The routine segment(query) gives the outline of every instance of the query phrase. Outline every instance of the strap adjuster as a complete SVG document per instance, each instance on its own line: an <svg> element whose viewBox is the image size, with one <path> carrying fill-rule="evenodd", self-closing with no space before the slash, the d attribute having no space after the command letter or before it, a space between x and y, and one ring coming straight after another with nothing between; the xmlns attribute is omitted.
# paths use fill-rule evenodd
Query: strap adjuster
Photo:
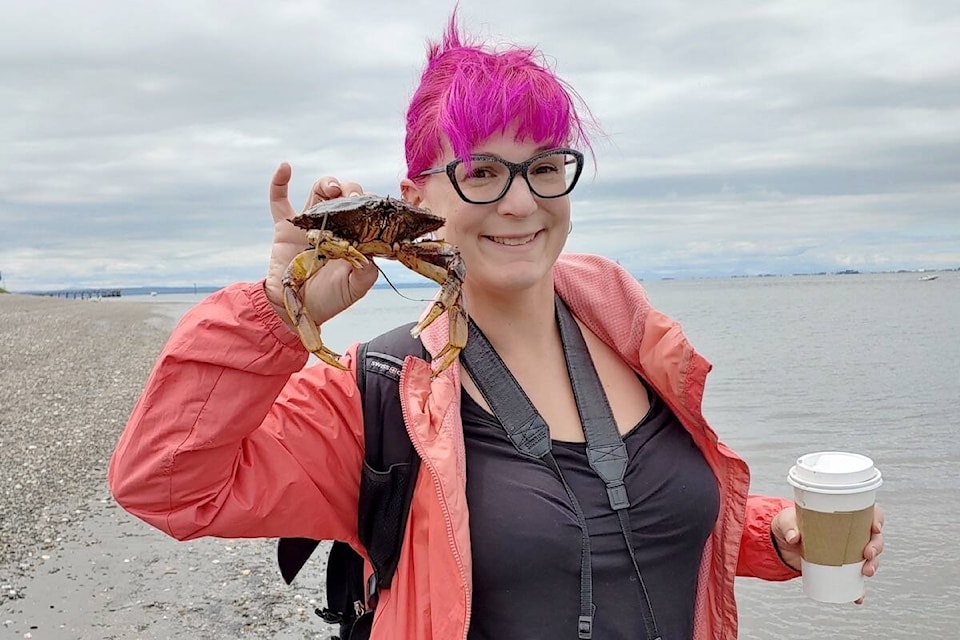
<svg viewBox="0 0 960 640"><path fill-rule="evenodd" d="M608 498L612 509L616 511L617 510L628 508L630 506L630 502L624 482L620 481L621 482L608 484L607 487Z"/></svg>
<svg viewBox="0 0 960 640"><path fill-rule="evenodd" d="M578 620L578 638L581 640L590 640L592 637L592 630L593 616L580 616Z"/></svg>
<svg viewBox="0 0 960 640"><path fill-rule="evenodd" d="M377 573L375 570L369 577L367 583L367 590L366 594L368 603L370 602L377 596L378 592L378 582Z"/></svg>

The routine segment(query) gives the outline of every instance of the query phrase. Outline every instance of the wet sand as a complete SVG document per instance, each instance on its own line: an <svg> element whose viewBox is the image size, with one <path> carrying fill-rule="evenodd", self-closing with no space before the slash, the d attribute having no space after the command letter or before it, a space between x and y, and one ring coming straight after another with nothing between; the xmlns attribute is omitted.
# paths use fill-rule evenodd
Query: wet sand
<svg viewBox="0 0 960 640"><path fill-rule="evenodd" d="M323 600L323 552L319 552L292 587L284 584L275 565L275 541L206 539L181 544L127 514L112 500L105 479L111 452L174 321L161 304L115 300L68 300L0 293L0 638L69 639L269 638L273 639L328 638L333 631L312 613Z"/></svg>

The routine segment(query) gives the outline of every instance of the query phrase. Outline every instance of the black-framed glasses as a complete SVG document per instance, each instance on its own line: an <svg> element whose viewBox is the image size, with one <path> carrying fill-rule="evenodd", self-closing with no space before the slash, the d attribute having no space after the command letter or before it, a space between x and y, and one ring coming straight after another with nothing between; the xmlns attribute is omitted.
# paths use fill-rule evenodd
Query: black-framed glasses
<svg viewBox="0 0 960 640"><path fill-rule="evenodd" d="M443 166L422 171L418 176L446 173L461 199L471 204L488 204L498 201L507 193L516 175L522 175L532 193L541 198L557 198L568 194L573 190L583 169L584 157L582 153L571 149L561 148L542 152L519 164L510 162L494 155L471 155L468 160L456 159Z"/></svg>

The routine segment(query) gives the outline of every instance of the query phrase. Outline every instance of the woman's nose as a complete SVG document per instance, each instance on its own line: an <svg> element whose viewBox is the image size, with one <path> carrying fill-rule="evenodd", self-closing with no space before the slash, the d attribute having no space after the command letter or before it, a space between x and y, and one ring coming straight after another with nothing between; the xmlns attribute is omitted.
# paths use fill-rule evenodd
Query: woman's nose
<svg viewBox="0 0 960 640"><path fill-rule="evenodd" d="M538 205L535 197L528 184L522 175L517 175L508 189L498 204L498 212L505 215L526 216L531 214L536 211Z"/></svg>

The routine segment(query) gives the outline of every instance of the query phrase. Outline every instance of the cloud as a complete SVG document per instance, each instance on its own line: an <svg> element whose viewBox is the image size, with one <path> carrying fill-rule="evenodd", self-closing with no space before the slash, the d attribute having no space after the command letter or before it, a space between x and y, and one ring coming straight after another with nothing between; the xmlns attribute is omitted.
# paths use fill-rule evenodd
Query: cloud
<svg viewBox="0 0 960 640"><path fill-rule="evenodd" d="M583 97L603 129L594 141L597 160L574 195L575 229L569 249L602 252L647 275L670 276L831 270L841 265L867 269L960 267L960 224L954 221L960 200L960 21L950 2L640 2L598 7L567 0L522 3L460 1L462 23L482 38L536 45ZM395 195L403 170L403 113L422 66L426 38L438 37L453 3L309 2L101 2L81 6L64 0L41 0L7 7L0 44L0 267L6 287L19 290L80 286L215 284L262 277L272 228L265 196L271 173L281 160L294 165L291 199L302 203L312 181L324 173L359 180L368 190ZM401 281L417 277L388 263L385 268Z"/></svg>

